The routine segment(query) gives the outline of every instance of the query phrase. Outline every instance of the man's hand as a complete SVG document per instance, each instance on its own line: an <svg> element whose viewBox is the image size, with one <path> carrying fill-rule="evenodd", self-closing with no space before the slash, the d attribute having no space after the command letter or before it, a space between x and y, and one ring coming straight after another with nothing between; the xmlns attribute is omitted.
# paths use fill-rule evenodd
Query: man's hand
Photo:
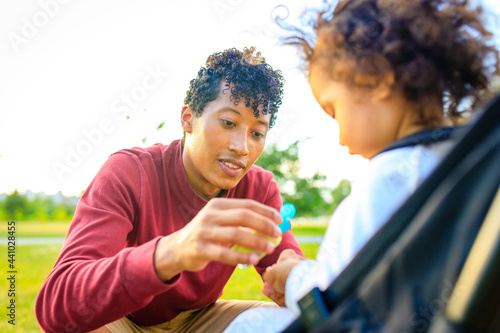
<svg viewBox="0 0 500 333"><path fill-rule="evenodd" d="M273 252L275 247L273 243L247 229L251 229L274 238L280 237L281 233L277 225L282 222L281 216L275 209L253 200L245 199L228 199L216 198L209 201L205 207L199 212L195 218L182 229L170 235L163 237L157 244L154 258L155 268L160 279L167 281L183 271L200 271L211 261L219 262L230 265L243 264L257 264L259 260L255 253L245 253L229 249L234 243L255 251L269 254Z"/></svg>
<svg viewBox="0 0 500 333"><path fill-rule="evenodd" d="M286 281L289 274L293 267L303 260L307 260L306 258L295 253L293 250L287 249L281 253L277 263L267 268L265 273L263 274L264 284L262 291L264 295L265 295L281 306L285 306L284 298Z"/></svg>

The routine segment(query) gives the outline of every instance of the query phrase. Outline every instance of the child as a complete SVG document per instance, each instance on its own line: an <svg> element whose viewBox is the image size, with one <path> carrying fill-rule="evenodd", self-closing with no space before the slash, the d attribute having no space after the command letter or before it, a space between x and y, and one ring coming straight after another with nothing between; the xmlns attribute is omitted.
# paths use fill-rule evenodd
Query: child
<svg viewBox="0 0 500 333"><path fill-rule="evenodd" d="M289 251L284 251L276 264L266 270L263 293L288 308L245 311L236 318L226 331L242 331L245 327L261 333L283 330L300 313L297 302L314 287L325 290L363 246L415 190L437 165L451 143L446 140L465 113L464 105L472 110L483 98L488 90L488 82L499 74L498 52L485 42L491 35L483 26L480 20L481 9L471 9L467 1L439 0L349 0L338 3L332 15L330 10L320 12L314 24L314 38L310 38L306 33L294 28L297 35L288 39L286 43L297 45L304 51L306 69L313 94L324 111L339 122L339 143L348 147L351 154L358 154L370 160L368 171L353 185L351 194L339 206L333 215L315 261L306 260Z"/></svg>

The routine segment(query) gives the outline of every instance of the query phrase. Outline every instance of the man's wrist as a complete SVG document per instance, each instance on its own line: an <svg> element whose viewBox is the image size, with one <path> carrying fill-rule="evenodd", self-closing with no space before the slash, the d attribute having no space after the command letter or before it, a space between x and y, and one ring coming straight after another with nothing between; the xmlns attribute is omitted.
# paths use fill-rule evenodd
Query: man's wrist
<svg viewBox="0 0 500 333"><path fill-rule="evenodd" d="M167 237L163 237L157 242L156 247L154 254L154 265L156 273L159 279L165 282L168 282L173 279L181 273L183 269L180 266L175 255L173 253L172 249L168 245L168 241Z"/></svg>

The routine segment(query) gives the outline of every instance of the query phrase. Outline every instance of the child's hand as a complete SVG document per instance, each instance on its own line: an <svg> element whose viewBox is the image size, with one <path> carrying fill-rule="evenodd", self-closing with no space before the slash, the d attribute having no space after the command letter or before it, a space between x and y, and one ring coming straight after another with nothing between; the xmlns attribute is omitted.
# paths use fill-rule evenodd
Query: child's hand
<svg viewBox="0 0 500 333"><path fill-rule="evenodd" d="M263 294L271 299L281 306L285 306L284 299L286 280L292 268L300 262L307 259L306 258L296 254L293 250L287 249L281 253L277 263L267 268L265 273L263 274L264 284L262 290Z"/></svg>
<svg viewBox="0 0 500 333"><path fill-rule="evenodd" d="M262 288L262 293L273 301L278 305L284 307L285 303L284 294L279 292L275 291L273 287L270 283L266 282L265 282Z"/></svg>
<svg viewBox="0 0 500 333"><path fill-rule="evenodd" d="M296 252L290 249L285 249L285 250L281 252L279 257L277 261L277 263L279 263L283 261L288 260L290 259L299 261L306 260L306 258L297 254Z"/></svg>

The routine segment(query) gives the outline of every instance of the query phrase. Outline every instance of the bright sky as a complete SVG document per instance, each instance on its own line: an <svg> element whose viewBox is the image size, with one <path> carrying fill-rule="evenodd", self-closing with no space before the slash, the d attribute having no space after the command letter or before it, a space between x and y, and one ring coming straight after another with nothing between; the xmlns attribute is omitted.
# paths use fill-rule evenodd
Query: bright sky
<svg viewBox="0 0 500 333"><path fill-rule="evenodd" d="M361 157L349 155L346 148L338 145L338 125L321 110L312 96L305 78L299 70L295 49L276 45L278 29L270 18L277 15L295 18L307 7L319 2L314 0L292 1L264 0L196 0L174 1L150 0L73 1L67 0L1 1L0 9L0 129L0 194L15 190L54 193L61 189L65 195L78 194L85 189L108 156L117 150L134 146L148 146L158 142L167 143L182 136L179 117L188 85L210 54L232 47L256 46L275 69L281 69L286 79L284 104L280 110L277 124L268 135L268 143L278 142L283 148L297 140L305 140L300 147L304 172L309 173L318 170L328 176L329 183L333 186L342 178L354 179L367 163ZM487 0L485 6L497 6L494 0ZM155 129L164 120L166 125L160 130Z"/></svg>

